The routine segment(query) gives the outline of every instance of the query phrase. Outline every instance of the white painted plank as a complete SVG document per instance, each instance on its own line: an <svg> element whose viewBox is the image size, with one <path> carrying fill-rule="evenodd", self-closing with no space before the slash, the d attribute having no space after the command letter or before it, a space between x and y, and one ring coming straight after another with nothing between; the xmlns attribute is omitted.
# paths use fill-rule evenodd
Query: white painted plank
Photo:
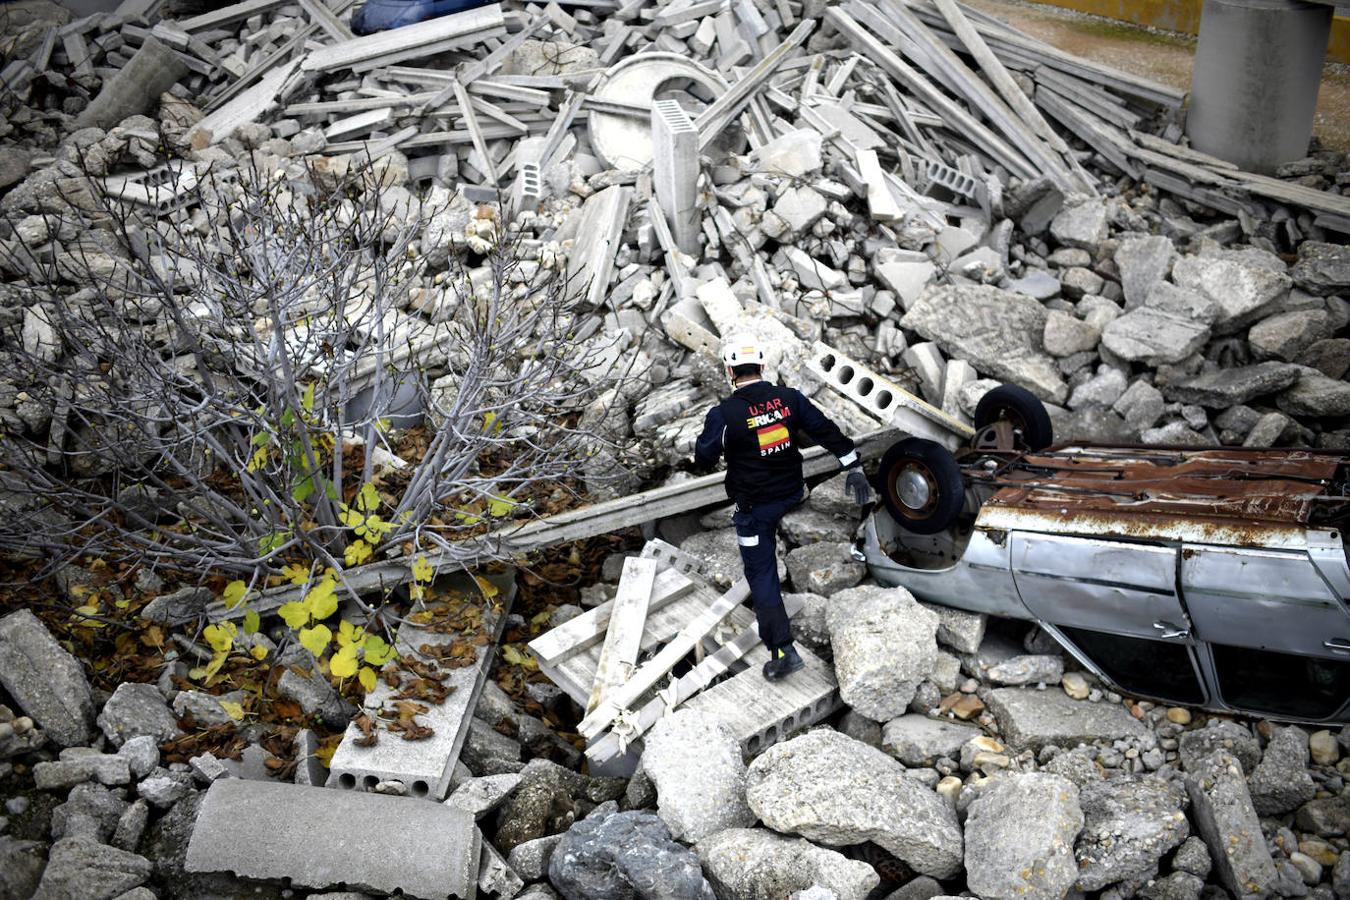
<svg viewBox="0 0 1350 900"><path fill-rule="evenodd" d="M625 560L622 574L597 666L597 673L587 706L588 712L596 708L611 690L624 683L637 661L640 650L657 568L655 561L638 557L630 557Z"/></svg>

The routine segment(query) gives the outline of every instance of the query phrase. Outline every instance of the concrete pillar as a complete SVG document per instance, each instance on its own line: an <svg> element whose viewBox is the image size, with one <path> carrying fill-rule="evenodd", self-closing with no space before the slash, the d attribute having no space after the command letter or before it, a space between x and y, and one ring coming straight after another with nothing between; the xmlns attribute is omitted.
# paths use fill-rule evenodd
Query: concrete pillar
<svg viewBox="0 0 1350 900"><path fill-rule="evenodd" d="M75 125L76 129L94 126L109 129L128 117L146 112L158 103L160 96L188 74L188 68L172 50L153 37L148 37L128 62L114 75L104 83L100 92L77 118Z"/></svg>
<svg viewBox="0 0 1350 900"><path fill-rule="evenodd" d="M700 216L697 207L697 183L699 172L699 132L684 109L675 100L656 100L652 106L653 179L658 202L665 213L677 246L684 253L697 257L699 249Z"/></svg>
<svg viewBox="0 0 1350 900"><path fill-rule="evenodd" d="M1306 156L1333 14L1332 6L1291 0L1204 0L1186 130L1193 147L1255 172L1269 172L1279 165Z"/></svg>

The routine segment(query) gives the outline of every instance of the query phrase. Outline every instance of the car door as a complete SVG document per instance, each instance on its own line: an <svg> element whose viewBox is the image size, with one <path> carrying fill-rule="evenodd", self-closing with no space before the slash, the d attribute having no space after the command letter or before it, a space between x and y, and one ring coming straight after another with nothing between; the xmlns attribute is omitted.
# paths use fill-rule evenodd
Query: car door
<svg viewBox="0 0 1350 900"><path fill-rule="evenodd" d="M1183 595L1194 622L1195 636L1210 647L1219 699L1229 706L1255 712L1312 720L1332 718L1350 701L1350 610L1341 594L1304 549L1222 547L1196 544L1183 547L1180 574Z"/></svg>
<svg viewBox="0 0 1350 900"><path fill-rule="evenodd" d="M1125 691L1182 703L1203 703L1206 697L1193 649L1191 624L1177 590L1178 549L1172 546L1056 535L1015 532L1011 538L1011 565L1015 584L1025 607L1092 668Z"/></svg>

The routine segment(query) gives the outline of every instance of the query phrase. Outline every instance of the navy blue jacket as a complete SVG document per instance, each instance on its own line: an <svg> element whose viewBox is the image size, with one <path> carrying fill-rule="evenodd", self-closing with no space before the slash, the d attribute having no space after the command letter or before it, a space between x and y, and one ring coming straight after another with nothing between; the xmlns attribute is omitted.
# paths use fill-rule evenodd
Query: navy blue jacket
<svg viewBox="0 0 1350 900"><path fill-rule="evenodd" d="M726 492L731 499L744 506L790 498L803 487L801 437L808 437L835 455L845 469L860 464L854 443L834 423L797 390L760 381L739 388L707 413L703 431L695 444L695 465L710 470L723 454L727 461Z"/></svg>

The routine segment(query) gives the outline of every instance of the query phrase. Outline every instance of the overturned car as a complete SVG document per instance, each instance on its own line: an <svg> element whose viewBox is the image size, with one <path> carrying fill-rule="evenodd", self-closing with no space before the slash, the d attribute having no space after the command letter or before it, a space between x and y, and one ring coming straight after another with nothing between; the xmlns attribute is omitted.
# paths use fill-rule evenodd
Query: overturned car
<svg viewBox="0 0 1350 900"><path fill-rule="evenodd" d="M1022 389L1006 385L987 394L976 411L976 437L955 451L934 440L907 437L888 449L874 478L881 502L864 521L856 551L880 583L903 586L922 599L961 609L1035 621L1093 673L1123 692L1170 702L1300 721L1333 723L1350 721L1350 565L1343 536L1350 523L1350 453L1312 450L1053 445L1049 418L1039 401Z"/></svg>

